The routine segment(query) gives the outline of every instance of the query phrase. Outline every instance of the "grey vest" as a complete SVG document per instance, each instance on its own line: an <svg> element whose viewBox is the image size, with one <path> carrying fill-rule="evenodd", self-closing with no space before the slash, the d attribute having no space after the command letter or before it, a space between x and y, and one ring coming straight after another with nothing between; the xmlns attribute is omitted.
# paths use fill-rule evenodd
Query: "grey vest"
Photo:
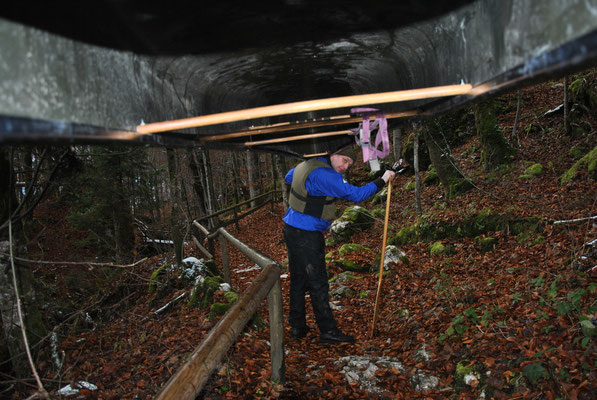
<svg viewBox="0 0 597 400"><path fill-rule="evenodd" d="M333 197L325 196L312 196L308 194L305 185L307 179L310 173L314 170L321 167L332 168L329 164L319 160L316 157L298 164L293 173L293 177L289 199L289 204L293 209L302 213L327 220L332 220L335 216L335 209L334 202L337 200Z"/></svg>

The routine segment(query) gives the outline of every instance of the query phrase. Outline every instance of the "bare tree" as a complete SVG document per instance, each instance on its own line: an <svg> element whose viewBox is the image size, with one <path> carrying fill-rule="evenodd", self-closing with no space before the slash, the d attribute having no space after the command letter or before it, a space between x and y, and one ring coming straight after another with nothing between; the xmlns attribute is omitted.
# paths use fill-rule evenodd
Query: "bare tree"
<svg viewBox="0 0 597 400"><path fill-rule="evenodd" d="M167 161L170 185L170 189L172 196L170 207L171 205L170 223L175 254L177 266L182 266L183 253L184 225L180 204L181 199L180 182L178 178L178 168L176 160L175 149L167 148Z"/></svg>
<svg viewBox="0 0 597 400"><path fill-rule="evenodd" d="M259 193L259 179L258 172L259 174L258 166L259 158L257 153L251 150L247 151L247 163L248 179L250 199L256 197ZM252 202L250 207L255 207L257 203Z"/></svg>

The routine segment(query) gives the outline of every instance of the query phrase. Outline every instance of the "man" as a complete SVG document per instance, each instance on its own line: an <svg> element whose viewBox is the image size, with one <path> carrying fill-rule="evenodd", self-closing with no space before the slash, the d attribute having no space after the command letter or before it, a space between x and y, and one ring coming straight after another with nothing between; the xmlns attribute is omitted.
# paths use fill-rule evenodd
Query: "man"
<svg viewBox="0 0 597 400"><path fill-rule="evenodd" d="M314 158L303 162L288 172L285 178L287 183L291 185L288 213L282 218L285 223L283 230L285 240L288 250L290 277L290 310L289 321L292 337L299 338L306 336L309 330L306 324L305 303L305 292L309 292L312 306L320 334L320 342L331 343L354 342L354 337L345 334L338 328L329 304L329 286L325 260L325 243L323 233L329 228L331 221L335 216L334 201L339 198L355 202L363 201L379 191L396 174L392 171L386 171L383 176L361 187L354 186L347 183L342 175L354 163L356 156L353 146L349 146L334 153L328 158Z"/></svg>

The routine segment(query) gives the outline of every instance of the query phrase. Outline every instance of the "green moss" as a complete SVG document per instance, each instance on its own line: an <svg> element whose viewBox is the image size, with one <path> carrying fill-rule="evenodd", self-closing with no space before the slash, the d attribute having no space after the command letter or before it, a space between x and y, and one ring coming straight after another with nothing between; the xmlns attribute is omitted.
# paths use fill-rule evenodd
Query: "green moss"
<svg viewBox="0 0 597 400"><path fill-rule="evenodd" d="M361 265L354 262L351 260L341 259L335 261L335 265L336 265L345 271L362 272L366 272L370 269L370 265Z"/></svg>
<svg viewBox="0 0 597 400"><path fill-rule="evenodd" d="M334 221L331 225L330 230L336 243L346 241L355 233L369 229L375 221L375 219L372 214L363 207L354 205L356 206L347 207L341 217Z"/></svg>
<svg viewBox="0 0 597 400"><path fill-rule="evenodd" d="M517 239L518 243L523 244L524 244L529 247L536 245L540 245L544 243L545 242L545 238L541 235L533 235L532 232L527 231L525 232L521 232L521 233L517 235Z"/></svg>
<svg viewBox="0 0 597 400"><path fill-rule="evenodd" d="M388 190L386 186L384 188L373 196L370 202L371 205L373 206L377 204L384 203L386 202Z"/></svg>
<svg viewBox="0 0 597 400"><path fill-rule="evenodd" d="M492 251L495 247L499 241L495 238L491 237L485 237L483 238L479 237L475 239L478 244L479 244L481 252L487 252Z"/></svg>
<svg viewBox="0 0 597 400"><path fill-rule="evenodd" d="M224 296L230 304L234 304L238 299L239 297L238 293L237 293L233 291L229 291L224 293Z"/></svg>
<svg viewBox="0 0 597 400"><path fill-rule="evenodd" d="M194 289L189 300L189 305L194 306L198 305L202 308L208 308L213 303L214 299L214 294L219 288L220 284L224 282L222 277L218 276L208 277L204 278L203 282L197 285Z"/></svg>
<svg viewBox="0 0 597 400"><path fill-rule="evenodd" d="M152 273L150 277L149 283L148 292L151 293L155 292L159 285L159 278L161 274L165 272L166 268L170 267L172 265L168 264L164 264Z"/></svg>
<svg viewBox="0 0 597 400"><path fill-rule="evenodd" d="M448 197L450 200L455 198L459 195L466 192L474 187L473 183L467 179L462 179L451 182L449 188L448 193Z"/></svg>
<svg viewBox="0 0 597 400"><path fill-rule="evenodd" d="M471 215L459 222L453 223L442 221L432 224L425 218L420 219L412 225L404 227L395 235L389 238L388 244L399 246L422 241L435 241L450 237L469 237L473 238L489 232L500 231L504 231L510 234L516 235L524 231L530 231L534 233L542 233L545 223L540 217L534 217L517 219L509 212L499 214L490 209L486 209L479 213Z"/></svg>
<svg viewBox="0 0 597 400"><path fill-rule="evenodd" d="M366 290L362 291L357 294L357 298L362 299L367 299L369 295L369 290Z"/></svg>
<svg viewBox="0 0 597 400"><path fill-rule="evenodd" d="M539 163L537 163L532 165L525 170L525 174L528 175L530 175L536 177L541 175L543 171L543 166Z"/></svg>
<svg viewBox="0 0 597 400"><path fill-rule="evenodd" d="M513 235L518 235L523 232L538 233L543 232L545 226L545 222L542 218L538 217L528 217L530 218L509 221L508 226L509 231Z"/></svg>
<svg viewBox="0 0 597 400"><path fill-rule="evenodd" d="M498 112L501 106L499 102L490 100L478 103L475 107L475 125L483 149L481 153L481 161L484 165L486 172L497 168L502 164L510 163L516 151L507 143L497 119Z"/></svg>
<svg viewBox="0 0 597 400"><path fill-rule="evenodd" d="M365 247L359 244L353 243L348 243L341 246L338 252L340 256L344 256L349 253L363 251L371 252L372 250Z"/></svg>
<svg viewBox="0 0 597 400"><path fill-rule="evenodd" d="M344 257L351 253L363 251L370 252L373 251L359 244L352 243L342 245L338 252L340 258L334 261L334 263L345 271L364 272L369 269L370 265L361 265L342 257Z"/></svg>
<svg viewBox="0 0 597 400"><path fill-rule="evenodd" d="M414 179L411 179L404 185L403 190L408 191L414 191L416 188L416 183Z"/></svg>
<svg viewBox="0 0 597 400"><path fill-rule="evenodd" d="M337 281L340 282L344 282L355 279L361 279L362 277L355 275L350 272L346 271L334 276L334 277L329 280L330 283L333 283Z"/></svg>
<svg viewBox="0 0 597 400"><path fill-rule="evenodd" d="M333 252L332 251L328 252L325 256L325 260L326 264L332 262L334 258L333 256Z"/></svg>
<svg viewBox="0 0 597 400"><path fill-rule="evenodd" d="M575 176L579 170L586 168L589 174L592 179L597 180L597 146L578 161L562 176L561 181L562 185L569 183Z"/></svg>
<svg viewBox="0 0 597 400"><path fill-rule="evenodd" d="M572 146L574 147L570 148L568 152L569 156L575 159L580 159L585 153L586 155L587 149L583 146Z"/></svg>
<svg viewBox="0 0 597 400"><path fill-rule="evenodd" d="M228 303L215 303L211 305L209 315L209 320L212 321L219 316L221 316L225 314L232 306L232 304Z"/></svg>
<svg viewBox="0 0 597 400"><path fill-rule="evenodd" d="M465 380L466 375L473 375L478 381L480 378L479 374L475 370L474 366L465 365L460 362L457 365L453 382L456 388L462 388L466 385Z"/></svg>
<svg viewBox="0 0 597 400"><path fill-rule="evenodd" d="M371 210L371 214L376 218L385 218L385 209L380 208L376 208L376 209Z"/></svg>
<svg viewBox="0 0 597 400"><path fill-rule="evenodd" d="M431 185L435 184L439 182L439 177L435 168L431 165L425 178L423 182L427 185Z"/></svg>
<svg viewBox="0 0 597 400"><path fill-rule="evenodd" d="M440 242L435 242L429 246L429 252L431 257L434 257L454 253L454 249L450 246L445 246Z"/></svg>

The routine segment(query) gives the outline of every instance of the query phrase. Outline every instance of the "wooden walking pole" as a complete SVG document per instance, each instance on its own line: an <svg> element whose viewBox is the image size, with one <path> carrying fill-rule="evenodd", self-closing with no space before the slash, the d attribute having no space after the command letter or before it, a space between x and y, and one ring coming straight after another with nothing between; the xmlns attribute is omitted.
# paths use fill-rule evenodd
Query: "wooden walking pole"
<svg viewBox="0 0 597 400"><path fill-rule="evenodd" d="M246 109L175 120L152 123L137 126L137 133L153 133L213 125L252 119L266 117L337 108L415 100L466 94L472 89L472 84L463 84L461 85L450 85L398 91L348 96L311 100Z"/></svg>
<svg viewBox="0 0 597 400"><path fill-rule="evenodd" d="M392 184L392 179L390 179L388 183L388 188L386 204L384 225L383 240L380 265L379 272L379 277L373 317L370 335L370 338L373 338L374 334L379 304L379 300L381 289L386 249L389 214Z"/></svg>

